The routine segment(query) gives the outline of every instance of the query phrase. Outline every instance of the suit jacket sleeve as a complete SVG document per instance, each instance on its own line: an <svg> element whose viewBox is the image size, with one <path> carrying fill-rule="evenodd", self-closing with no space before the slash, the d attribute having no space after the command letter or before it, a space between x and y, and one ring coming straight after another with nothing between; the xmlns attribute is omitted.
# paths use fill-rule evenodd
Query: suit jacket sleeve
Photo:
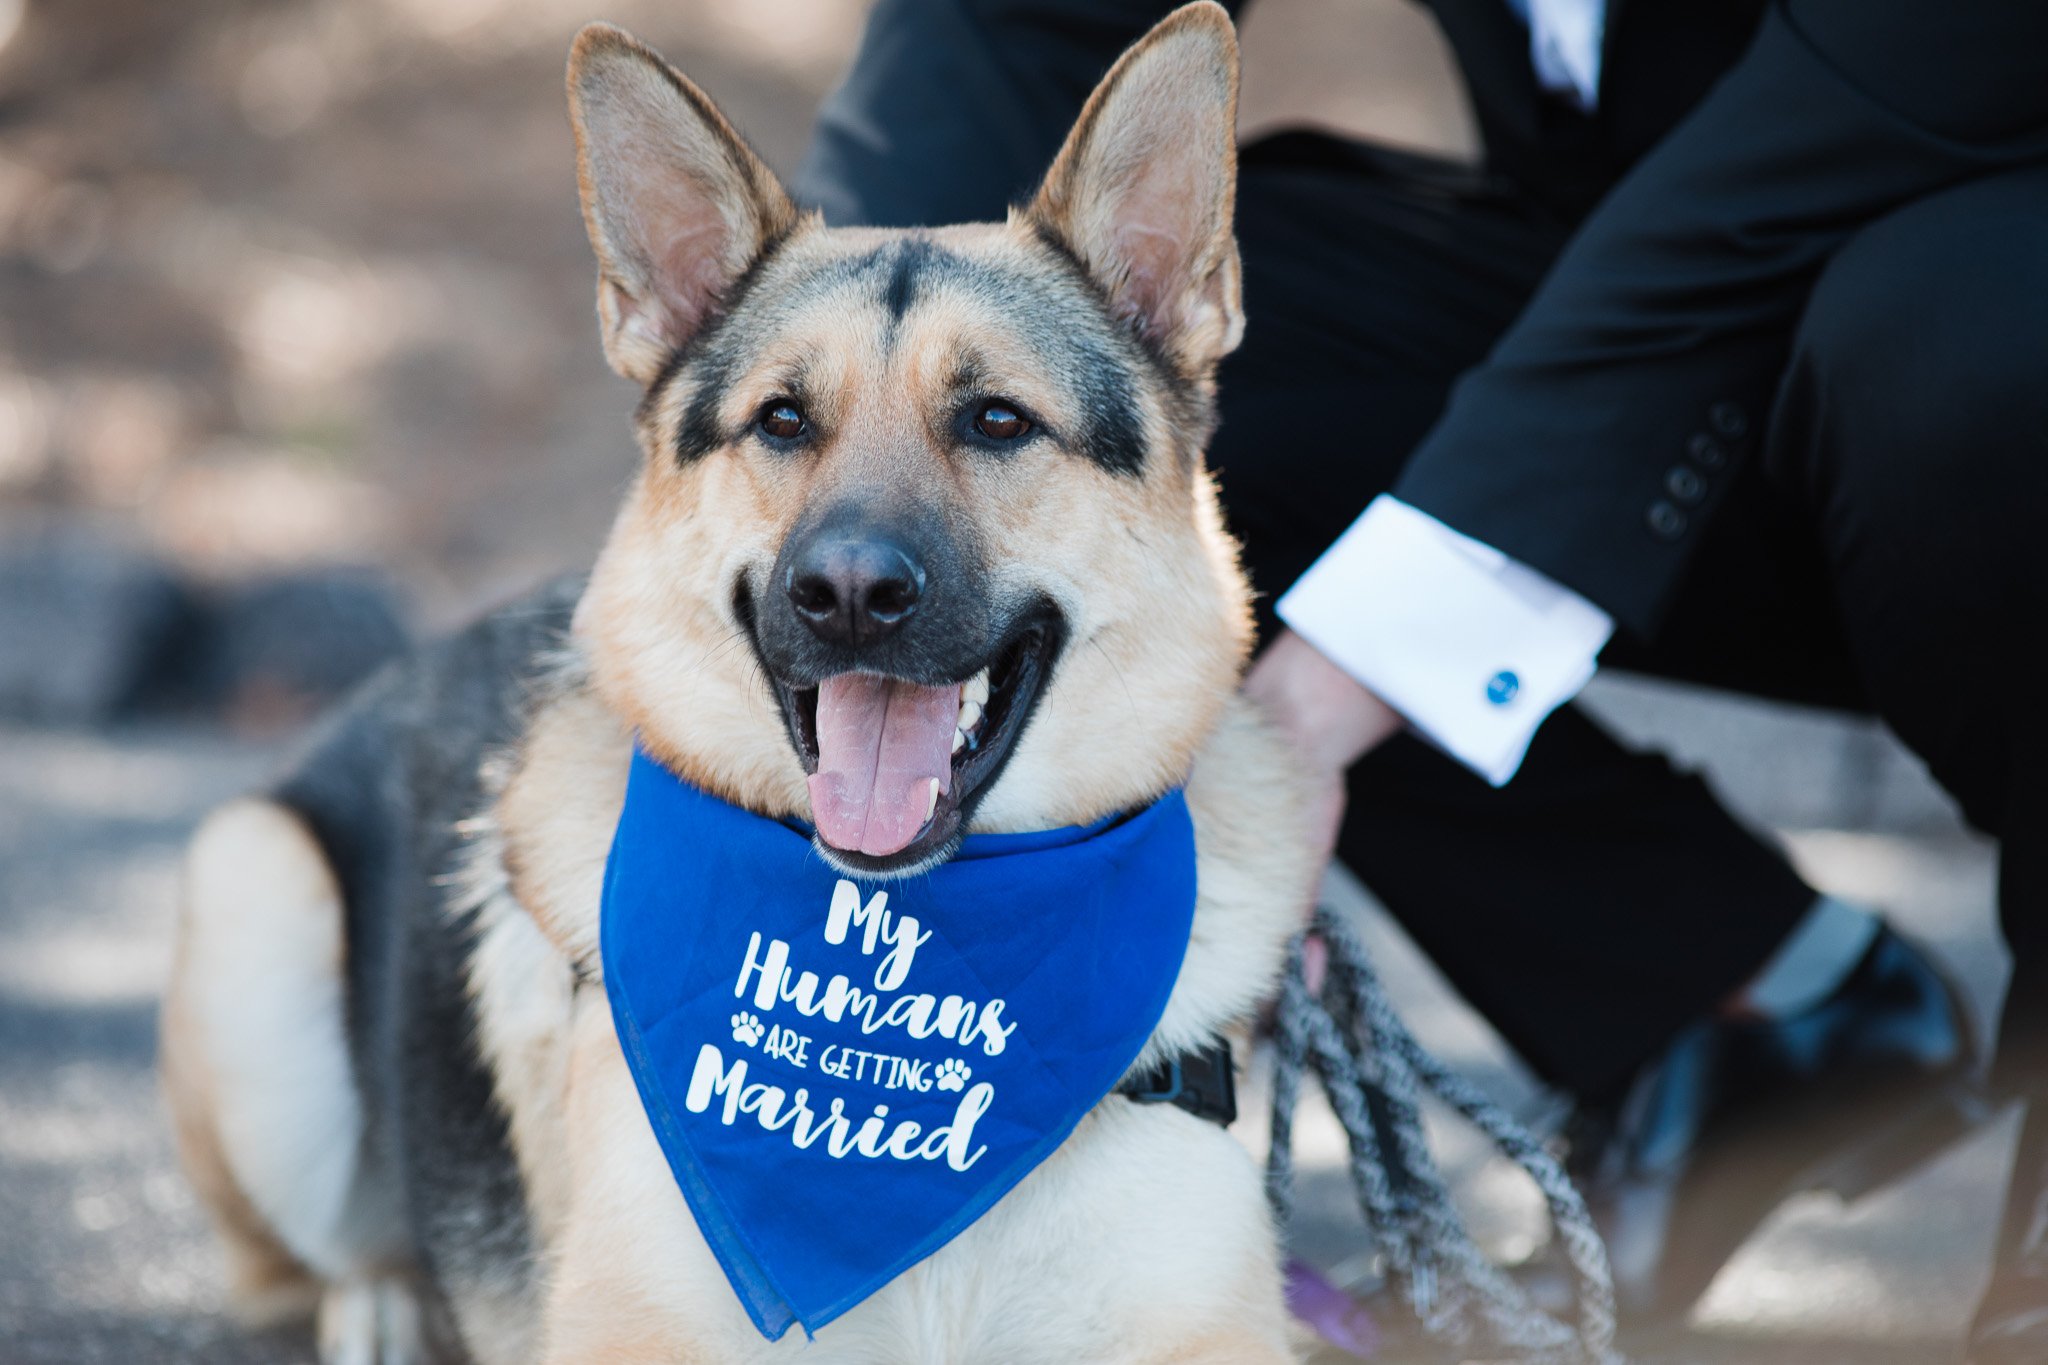
<svg viewBox="0 0 2048 1365"><path fill-rule="evenodd" d="M1750 49L1680 125L1633 169L1587 220L1535 297L1486 363L1466 376L1393 490L1399 498L1582 594L1637 634L1651 635L1732 478L1756 448L1797 321L1820 267L1856 230L1900 205L1970 177L2048 155L2048 4L2027 0L1792 0L1769 10Z"/></svg>
<svg viewBox="0 0 2048 1365"><path fill-rule="evenodd" d="M820 208L834 225L903 227L994 220L1036 188L1093 88L1126 47L1179 6L1172 0L878 0L847 78L821 108L813 142L795 181L797 198ZM1244 0L1225 0L1234 15Z"/></svg>

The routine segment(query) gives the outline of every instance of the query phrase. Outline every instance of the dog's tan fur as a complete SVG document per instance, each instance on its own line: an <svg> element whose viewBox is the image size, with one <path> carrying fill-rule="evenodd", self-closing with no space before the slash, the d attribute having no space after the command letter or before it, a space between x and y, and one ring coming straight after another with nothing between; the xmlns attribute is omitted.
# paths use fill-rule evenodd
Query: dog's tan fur
<svg viewBox="0 0 2048 1365"><path fill-rule="evenodd" d="M229 1287L238 1315L252 1327L265 1327L310 1312L318 1297L317 1283L250 1202L235 1177L219 1131L220 1086L189 990L173 988L164 1001L160 1024L161 1074L178 1153L186 1173L205 1206L212 1212L226 1259ZM188 960L191 934L181 930L172 981L181 985L204 977Z"/></svg>
<svg viewBox="0 0 2048 1365"><path fill-rule="evenodd" d="M831 455L798 468L757 460L667 460L692 392L676 385L641 416L641 442L650 451L597 565L578 620L598 691L655 754L705 789L777 816L809 813L802 769L769 712L747 651L733 646L728 586L750 565L770 560L803 509L860 485L931 490L948 513L973 526L996 573L1052 593L1082 642L1062 659L1060 691L1097 704L1044 709L978 817L983 829L1089 820L1176 782L1233 684L1250 640L1246 593L1199 457L1209 410L1158 384L1139 389L1140 426L1152 440L1145 479L1119 481L1050 449L1004 461L946 459L927 424L957 356L969 352L1050 423L1078 426L1073 386L1045 373L1019 332L965 294L940 294L911 313L895 347L880 347L881 309L851 310L842 294L823 291L786 304L775 336L728 387L722 417L740 426L802 366L817 396L812 418L829 435ZM1048 226L1092 266L1120 309L1136 313L1197 400L1207 400L1216 363L1241 333L1235 247L1229 231L1235 86L1234 40L1222 13L1191 7L1160 26L1105 78L1033 206L1006 224L944 228L924 234L934 245L1059 292L1070 288L1036 233ZM795 232L753 286L760 295L903 235L790 224L781 190L750 198L763 172L721 121L699 136L665 141L670 156L701 158L717 212L706 214L750 250L777 232ZM581 111L598 92L628 83L680 116L708 101L679 75L649 76L650 53L615 30L592 28L578 40L570 71L571 99ZM655 231L619 225L635 211L592 187L604 150L629 161L637 152L596 135L588 111L578 113L587 210L608 301L661 289L609 245ZM622 373L644 382L650 371L636 328L656 307L607 303L607 350ZM1171 129L1208 168L1190 210L1138 171L1176 162L1156 141ZM1175 261L1160 242L1192 232L1193 258ZM638 222L678 212L662 195ZM1151 222L1164 199L1177 221Z"/></svg>
<svg viewBox="0 0 2048 1365"><path fill-rule="evenodd" d="M936 281L893 320L872 300L817 283L907 234L830 228L802 215L702 93L625 34L595 26L578 38L568 74L586 219L600 263L599 316L610 363L650 391L637 420L646 457L577 610L573 657L539 699L496 784L454 909L475 917L468 973L481 1052L505 1116L547 1282L534 1334L503 1304L450 1305L479 1365L682 1362L1102 1362L1258 1365L1292 1359L1273 1236L1253 1164L1223 1130L1174 1109L1105 1101L1042 1167L961 1236L805 1344L800 1333L770 1344L748 1322L691 1219L642 1112L599 988L598 908L633 738L695 784L766 815L808 815L805 775L733 615L733 585L760 574L806 509L854 488L915 489L965 534L993 581L1056 601L1070 634L1055 676L973 825L999 831L1089 822L1184 783L1196 824L1200 894L1193 937L1176 988L1140 1065L1242 1028L1277 976L1284 944L1317 874L1301 844L1303 799L1280 745L1233 689L1250 643L1246 589L1200 456L1211 425L1214 367L1243 329L1231 221L1235 40L1221 8L1195 3L1167 20L1119 62L1088 104L1035 201L1004 224L943 228L914 236L1074 319L1092 319L1131 367L1142 464L1120 473L1046 442L998 460L950 451L938 425L964 354L1057 431L1083 426L1079 382L975 288ZM768 459L733 442L684 460L675 453L702 395L673 359L723 308L741 282L774 310L723 377L717 422L737 431L801 371L822 447L800 459ZM206 1134L205 1047L180 1045L170 1074L204 1194L232 1227L266 1205ZM174 1001L224 984L187 964Z"/></svg>

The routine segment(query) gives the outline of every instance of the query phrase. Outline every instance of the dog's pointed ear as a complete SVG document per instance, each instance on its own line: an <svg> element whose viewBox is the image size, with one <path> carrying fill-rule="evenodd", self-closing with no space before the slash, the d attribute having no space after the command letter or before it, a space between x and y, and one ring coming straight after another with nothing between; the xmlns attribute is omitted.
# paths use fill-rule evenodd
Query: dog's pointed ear
<svg viewBox="0 0 2048 1365"><path fill-rule="evenodd" d="M1030 219L1068 245L1106 290L1119 311L1178 362L1199 372L1236 347L1243 330L1238 257L1232 226L1236 174L1235 131L1239 61L1234 28L1221 6L1202 0L1174 11L1121 57L1092 95L1027 213Z"/></svg>
<svg viewBox="0 0 2048 1365"><path fill-rule="evenodd" d="M571 52L567 81L584 217L600 265L599 310L606 358L620 375L649 384L673 355L711 316L725 293L768 244L791 228L797 213L779 182L699 89L638 40L610 25L592 24L578 34Z"/></svg>

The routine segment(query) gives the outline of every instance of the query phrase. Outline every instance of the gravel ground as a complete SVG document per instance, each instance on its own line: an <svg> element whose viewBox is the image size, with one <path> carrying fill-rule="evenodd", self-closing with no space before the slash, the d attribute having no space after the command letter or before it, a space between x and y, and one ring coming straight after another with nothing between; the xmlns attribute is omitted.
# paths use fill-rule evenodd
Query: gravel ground
<svg viewBox="0 0 2048 1365"><path fill-rule="evenodd" d="M89 1362L282 1365L312 1358L301 1344L247 1339L221 1316L219 1271L199 1211L174 1162L154 1074L156 994L168 968L177 848L204 808L260 777L271 751L210 733L152 730L105 736L0 729L0 1229L0 1362L10 1365L85 1365Z"/></svg>

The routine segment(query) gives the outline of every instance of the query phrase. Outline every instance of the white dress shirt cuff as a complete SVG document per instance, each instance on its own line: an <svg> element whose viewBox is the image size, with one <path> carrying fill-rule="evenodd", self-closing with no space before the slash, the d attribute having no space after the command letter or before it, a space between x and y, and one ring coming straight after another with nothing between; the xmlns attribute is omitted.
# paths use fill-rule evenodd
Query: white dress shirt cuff
<svg viewBox="0 0 2048 1365"><path fill-rule="evenodd" d="M1612 633L1612 618L1583 597L1521 563L1390 496L1382 495L1277 603L1277 613L1291 628L1402 715L1416 730L1497 787L1514 776L1541 722L1592 678L1597 655Z"/></svg>

